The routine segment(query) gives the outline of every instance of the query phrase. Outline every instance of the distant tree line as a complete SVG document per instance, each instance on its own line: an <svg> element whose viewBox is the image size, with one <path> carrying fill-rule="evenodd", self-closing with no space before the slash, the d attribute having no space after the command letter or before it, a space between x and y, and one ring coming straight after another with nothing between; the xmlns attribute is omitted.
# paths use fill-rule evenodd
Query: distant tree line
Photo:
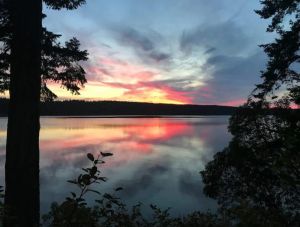
<svg viewBox="0 0 300 227"><path fill-rule="evenodd" d="M42 102L40 111L41 115L46 116L84 116L107 115L229 115L233 114L237 107L222 106L212 105L186 105L164 104L145 103L133 102L104 101L85 101L71 100L73 101L68 101ZM0 116L6 116L8 108L8 99L0 99Z"/></svg>

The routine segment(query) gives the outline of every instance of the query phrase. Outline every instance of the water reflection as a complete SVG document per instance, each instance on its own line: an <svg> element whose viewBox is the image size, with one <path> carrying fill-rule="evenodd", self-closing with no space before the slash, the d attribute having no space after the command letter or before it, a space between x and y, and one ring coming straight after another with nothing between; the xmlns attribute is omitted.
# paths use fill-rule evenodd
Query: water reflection
<svg viewBox="0 0 300 227"><path fill-rule="evenodd" d="M129 204L134 204L141 200L145 205L152 203L157 204L163 208L171 207L174 214L183 214L198 209L214 208L214 201L204 197L202 193L202 184L198 173L212 157L215 152L219 151L226 145L230 138L227 129L228 117L205 117L201 118L41 118L42 127L40 140L41 152L41 196L42 212L46 211L52 201L61 201L72 188L66 181L76 176L80 168L88 165L85 156L87 152L96 154L100 151L113 152L114 156L107 159L107 163L103 167L103 174L109 178L109 182L100 185L102 191L107 191L120 185L126 189L122 193L122 197ZM2 185L4 173L5 135L6 119L2 118L0 122L0 160Z"/></svg>

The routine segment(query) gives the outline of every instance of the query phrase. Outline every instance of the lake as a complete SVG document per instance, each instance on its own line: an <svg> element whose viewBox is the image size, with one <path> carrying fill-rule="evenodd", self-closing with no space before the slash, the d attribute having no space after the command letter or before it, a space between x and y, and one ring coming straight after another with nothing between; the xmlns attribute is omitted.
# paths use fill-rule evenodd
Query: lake
<svg viewBox="0 0 300 227"><path fill-rule="evenodd" d="M96 189L102 192L111 192L114 188L121 187L125 188L119 195L127 205L133 205L142 202L146 208L151 204L155 204L162 208L171 207L172 215L182 215L192 211L199 210L204 211L208 209L214 210L216 206L215 201L205 197L202 192L203 186L199 172L204 168L206 163L212 159L215 153L222 150L228 143L231 137L227 130L229 116L204 116L203 117L137 118L49 118L45 117L41 118L40 148L41 152L40 168L41 190L41 205L42 213L47 212L52 201L61 201L72 191L76 191L76 187L65 181L75 178L79 174L82 167L87 167L89 163L86 157L87 152L97 155L100 151L113 153L113 157L107 157L102 168L103 175L108 178L108 182L98 185ZM5 144L7 118L0 118L0 185L4 185ZM98 195L94 194L89 196L89 202Z"/></svg>

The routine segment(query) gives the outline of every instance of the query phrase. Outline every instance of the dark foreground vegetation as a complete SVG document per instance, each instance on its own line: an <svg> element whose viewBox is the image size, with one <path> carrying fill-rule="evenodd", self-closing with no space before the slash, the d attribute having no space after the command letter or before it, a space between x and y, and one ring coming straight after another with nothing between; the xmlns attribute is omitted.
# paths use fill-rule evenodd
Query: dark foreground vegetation
<svg viewBox="0 0 300 227"><path fill-rule="evenodd" d="M42 102L41 105L40 114L43 116L90 116L113 115L182 115L229 115L233 114L237 107L222 106L212 105L186 105L164 104L143 103L135 102L104 101L95 101L91 102L83 101L77 101L56 101ZM7 116L8 110L8 99L0 99L0 116Z"/></svg>

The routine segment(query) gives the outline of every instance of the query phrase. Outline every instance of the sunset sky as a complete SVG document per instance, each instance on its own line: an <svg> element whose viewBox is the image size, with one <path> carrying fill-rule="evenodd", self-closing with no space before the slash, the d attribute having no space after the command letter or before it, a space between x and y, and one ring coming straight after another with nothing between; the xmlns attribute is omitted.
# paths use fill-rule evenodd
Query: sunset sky
<svg viewBox="0 0 300 227"><path fill-rule="evenodd" d="M224 105L239 105L244 101L259 80L259 71L264 69L266 58L263 52L257 45L268 42L272 39L272 35L265 32L267 21L262 20L253 10L261 8L258 0L142 0L87 0L87 4L75 11L53 11L45 8L45 12L48 16L44 23L50 30L63 35L62 41L76 36L82 43L82 48L87 49L89 53L89 62L83 63L88 81L80 96L72 96L57 86L52 86L53 90L62 98L71 98L91 100L118 100L169 103L219 104Z"/></svg>

